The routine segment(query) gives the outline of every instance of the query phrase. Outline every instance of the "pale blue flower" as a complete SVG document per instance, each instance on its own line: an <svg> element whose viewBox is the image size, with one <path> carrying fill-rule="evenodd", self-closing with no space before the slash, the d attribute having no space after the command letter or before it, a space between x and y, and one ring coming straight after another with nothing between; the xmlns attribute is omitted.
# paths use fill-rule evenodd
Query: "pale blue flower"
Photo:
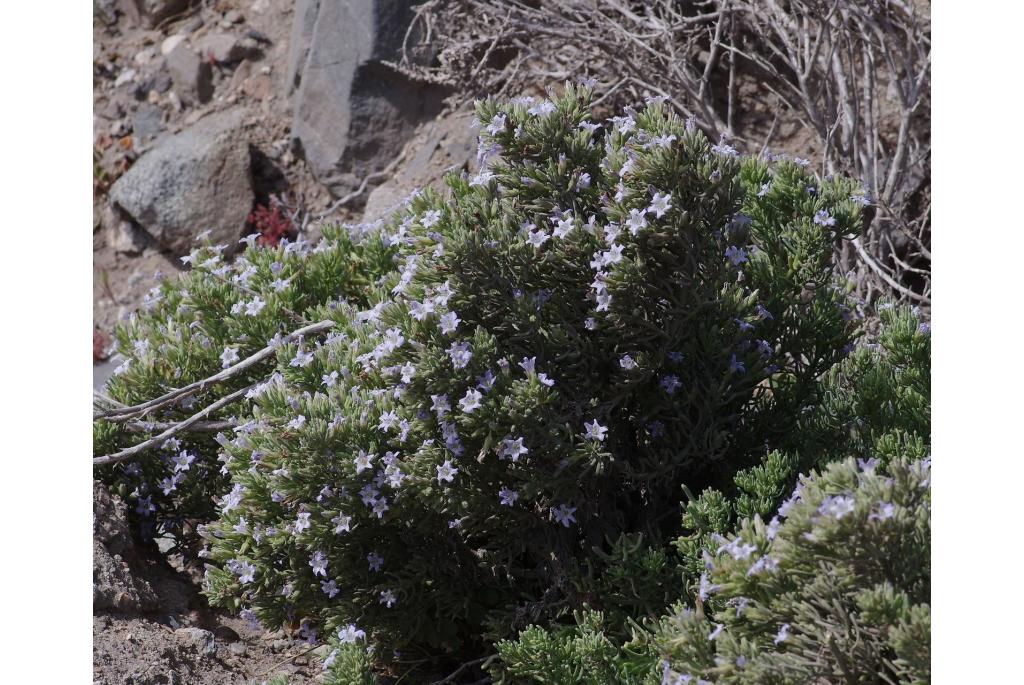
<svg viewBox="0 0 1024 685"><path fill-rule="evenodd" d="M384 558L376 552L372 552L367 555L367 559L370 571L378 572L382 569L384 562Z"/></svg>
<svg viewBox="0 0 1024 685"><path fill-rule="evenodd" d="M608 428L600 425L595 418L591 423L583 423L586 430L585 437L590 440L595 440L601 442L605 440L608 430Z"/></svg>
<svg viewBox="0 0 1024 685"><path fill-rule="evenodd" d="M460 409L467 414L471 413L481 406L482 394L477 390L472 388L467 390L466 394L459 402Z"/></svg>
<svg viewBox="0 0 1024 685"><path fill-rule="evenodd" d="M499 491L500 504L506 506L513 506L520 495L517 492L506 487L502 487Z"/></svg>
<svg viewBox="0 0 1024 685"><path fill-rule="evenodd" d="M328 560L324 552L317 550L311 557L309 563L312 569L313 575L323 575L326 579L326 571L328 564Z"/></svg>
<svg viewBox="0 0 1024 685"><path fill-rule="evenodd" d="M360 640L365 639L365 632L359 629L353 624L349 624L349 625L338 629L338 639L341 644L350 644Z"/></svg>
<svg viewBox="0 0 1024 685"><path fill-rule="evenodd" d="M661 387L665 390L668 395L673 395L682 384L678 376L673 374L671 374L663 377L660 382Z"/></svg>
<svg viewBox="0 0 1024 685"><path fill-rule="evenodd" d="M656 218L661 218L668 210L672 208L671 199L671 194L663 194L656 191L653 195L651 203L647 209L647 213L653 213Z"/></svg>
<svg viewBox="0 0 1024 685"><path fill-rule="evenodd" d="M836 225L836 220L828 211L823 209L816 212L814 216L813 222L818 225L829 227Z"/></svg>
<svg viewBox="0 0 1024 685"><path fill-rule="evenodd" d="M570 523L575 523L576 519L574 515L577 509L576 507L572 507L564 503L550 510L553 516L557 522L562 524L566 528L570 527Z"/></svg>
<svg viewBox="0 0 1024 685"><path fill-rule="evenodd" d="M729 259L735 267L743 263L748 261L748 257L747 253L744 249L733 246L729 246L725 252L725 257Z"/></svg>
<svg viewBox="0 0 1024 685"><path fill-rule="evenodd" d="M445 460L442 465L436 467L437 473L437 480L439 484L443 481L448 482L453 482L455 476L459 471L459 469L453 466L450 460Z"/></svg>
<svg viewBox="0 0 1024 685"><path fill-rule="evenodd" d="M223 368L228 368L239 361L239 356L238 349L236 348L225 347L220 357Z"/></svg>

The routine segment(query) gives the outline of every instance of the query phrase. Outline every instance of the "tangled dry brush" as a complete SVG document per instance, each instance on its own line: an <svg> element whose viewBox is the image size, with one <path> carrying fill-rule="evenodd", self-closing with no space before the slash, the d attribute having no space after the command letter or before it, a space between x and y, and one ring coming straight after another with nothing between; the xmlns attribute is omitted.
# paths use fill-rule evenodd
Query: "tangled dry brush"
<svg viewBox="0 0 1024 685"><path fill-rule="evenodd" d="M871 302L880 293L929 309L931 301L930 254L930 4L925 0L647 0L431 0L418 7L400 62L391 65L419 79L449 84L461 96L508 96L567 79L596 78L597 103L612 107L633 105L652 93L665 96L678 111L693 118L711 137L727 136L751 152L769 152L788 127L792 151L812 155L823 174L847 174L861 180L875 204L867 231L836 255L863 299Z"/></svg>

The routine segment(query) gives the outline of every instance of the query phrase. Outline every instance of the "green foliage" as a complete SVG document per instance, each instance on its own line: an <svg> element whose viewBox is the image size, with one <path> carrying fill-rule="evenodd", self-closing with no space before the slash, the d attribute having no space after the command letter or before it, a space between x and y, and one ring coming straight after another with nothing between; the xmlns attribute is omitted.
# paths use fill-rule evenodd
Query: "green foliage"
<svg viewBox="0 0 1024 685"><path fill-rule="evenodd" d="M571 628L559 627L548 629L532 626L522 632L515 641L500 641L497 646L499 659L493 663L491 670L496 685L513 685L523 683L541 683L553 685L614 683L624 685L655 685L659 682L655 667L657 660L648 644L648 634L641 629L636 630L626 643L618 644L608 637L608 627L601 612L588 611L576 614L577 625Z"/></svg>
<svg viewBox="0 0 1024 685"><path fill-rule="evenodd" d="M496 639L590 606L606 606L609 617L655 612L678 589L662 544L674 531L681 485L729 483L739 469L754 465L814 401L818 377L840 359L855 330L843 290L830 287L832 247L861 224L852 184L844 179L818 181L793 162L740 158L725 144L714 146L656 102L607 129L589 130L588 90L570 88L546 113L518 104L479 104L489 168L474 179L448 177L449 193L424 192L384 228L384 240L397 246L400 267L361 303L341 303L334 312L335 329L305 367L287 364L300 350L288 342L278 350L280 375L256 397L243 439L222 445L233 488L207 536L210 546L206 591L212 602L235 608L250 607L267 623L306 619L331 631L356 619L382 651L479 650L481 630ZM633 589L619 582L634 572L642 575ZM622 546L650 550L634 558Z"/></svg>
<svg viewBox="0 0 1024 685"><path fill-rule="evenodd" d="M930 377L931 339L929 326L922 323L910 308L883 305L878 308L882 326L876 340L858 347L844 363L831 370L822 381L821 405L800 428L804 466L813 465L823 453L846 454L863 458L876 457L885 462L900 455L924 458L930 451Z"/></svg>
<svg viewBox="0 0 1024 685"><path fill-rule="evenodd" d="M377 685L382 681L373 673L371 653L364 644L353 642L341 644L335 636L329 643L332 648L324 663L324 685Z"/></svg>
<svg viewBox="0 0 1024 685"><path fill-rule="evenodd" d="M378 277L394 269L393 250L374 233L361 238L340 227L325 227L322 242L312 247L302 241L273 248L253 249L254 235L248 239L250 249L229 264L221 258L226 246L203 245L187 258L193 268L178 279L162 278L148 294L141 310L117 327L116 343L125 361L115 372L104 391L113 399L129 406L161 395L168 390L204 379L223 369L222 353L231 347L242 360L266 345L274 337L302 327L306 323L337 317L339 301L365 302ZM227 442L226 436L190 432L135 461L98 468L97 475L112 491L137 503L133 512L146 535L170 533L183 542L194 539L194 524L213 518L216 497L228 490L228 476L217 461L218 442ZM225 383L209 385L202 393L144 416L146 422L178 422L215 400L260 381L291 360L273 357ZM153 431L132 432L125 424L100 420L94 427L94 454L109 454L147 439ZM252 414L252 402L245 400L208 417L213 420L237 417L242 425ZM184 455L195 459L184 468L173 460ZM145 430L144 420L131 423Z"/></svg>
<svg viewBox="0 0 1024 685"><path fill-rule="evenodd" d="M744 520L736 535L720 539L717 551L709 560L704 593L708 601L697 611L679 607L658 629L657 644L667 661L665 683L720 682L759 684L825 682L848 683L874 682L929 683L930 587L930 462L896 458L884 473L877 466L849 458L803 480L770 525L757 518Z"/></svg>

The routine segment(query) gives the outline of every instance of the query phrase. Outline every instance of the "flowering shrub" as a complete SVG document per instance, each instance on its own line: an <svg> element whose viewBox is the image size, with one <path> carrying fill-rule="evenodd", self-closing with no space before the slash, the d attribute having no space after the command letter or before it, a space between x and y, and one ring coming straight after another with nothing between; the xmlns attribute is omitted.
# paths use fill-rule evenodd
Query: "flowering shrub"
<svg viewBox="0 0 1024 685"><path fill-rule="evenodd" d="M698 488L731 484L738 470L755 466L818 400L818 378L843 358L856 331L853 305L832 280L831 253L836 242L858 231L863 195L845 178L817 180L795 161L742 158L725 141L712 144L653 99L642 112L628 111L605 126L590 120L589 89L568 87L564 97L541 102L479 103L482 171L473 178L448 177L448 193L424 192L386 226L380 242L396 247L399 267L360 301L341 302L329 315L336 325L320 347L284 341L277 350L278 373L254 393L251 414L222 450L232 487L220 503L220 519L204 533L211 546L205 591L211 600L272 624L301 621L310 634L356 635L375 646L375 659L401 671L393 650L420 655L432 650L478 653L482 639L499 639L602 599L601 575L617 564L613 541L659 546L671 535L682 484ZM609 602L635 608L655 601L641 591ZM663 578L655 552L650 578Z"/></svg>
<svg viewBox="0 0 1024 685"><path fill-rule="evenodd" d="M930 683L930 460L893 459L884 475L875 461L849 459L829 466L820 476L805 477L767 525L760 517L745 519L737 535L722 539L708 560L697 611L680 606L663 622L656 640L664 659L662 683L750 683L871 682Z"/></svg>
<svg viewBox="0 0 1024 685"><path fill-rule="evenodd" d="M105 392L117 402L130 405L157 397L168 390L208 378L307 322L342 316L339 301L365 302L377 278L393 268L393 250L375 234L361 237L341 228L328 227L320 244L282 241L278 247L254 249L255 235L248 237L249 250L230 263L220 257L226 246L203 245L183 259L193 267L178 279L161 279L146 297L141 309L116 329L116 343L125 360L109 380ZM191 432L167 440L136 460L100 467L97 474L113 491L134 502L133 513L147 535L170 533L183 540L191 539L194 523L208 521L214 515L214 499L228 490L227 470L215 459L220 443L244 444L251 404L252 391L241 401L207 417L214 421L237 417L236 425L216 432ZM94 432L94 453L103 455L135 444L230 393L253 386L291 362L291 358L273 357L220 384L210 384L200 392L130 421L97 421ZM303 348L315 348L323 340L311 339L301 342Z"/></svg>

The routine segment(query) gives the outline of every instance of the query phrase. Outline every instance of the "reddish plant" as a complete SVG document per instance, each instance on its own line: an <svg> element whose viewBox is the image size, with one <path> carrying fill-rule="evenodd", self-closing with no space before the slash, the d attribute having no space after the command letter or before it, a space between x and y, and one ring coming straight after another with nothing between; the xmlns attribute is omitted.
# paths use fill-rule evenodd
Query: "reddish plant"
<svg viewBox="0 0 1024 685"><path fill-rule="evenodd" d="M102 362L109 358L110 354L109 352L110 338L98 328L94 326L94 338L93 342L94 346L93 355L94 353L94 363Z"/></svg>
<svg viewBox="0 0 1024 685"><path fill-rule="evenodd" d="M263 246L276 246L283 237L295 237L295 227L292 221L283 212L280 205L271 200L270 207L258 204L248 219L248 223L260 236L257 242Z"/></svg>

